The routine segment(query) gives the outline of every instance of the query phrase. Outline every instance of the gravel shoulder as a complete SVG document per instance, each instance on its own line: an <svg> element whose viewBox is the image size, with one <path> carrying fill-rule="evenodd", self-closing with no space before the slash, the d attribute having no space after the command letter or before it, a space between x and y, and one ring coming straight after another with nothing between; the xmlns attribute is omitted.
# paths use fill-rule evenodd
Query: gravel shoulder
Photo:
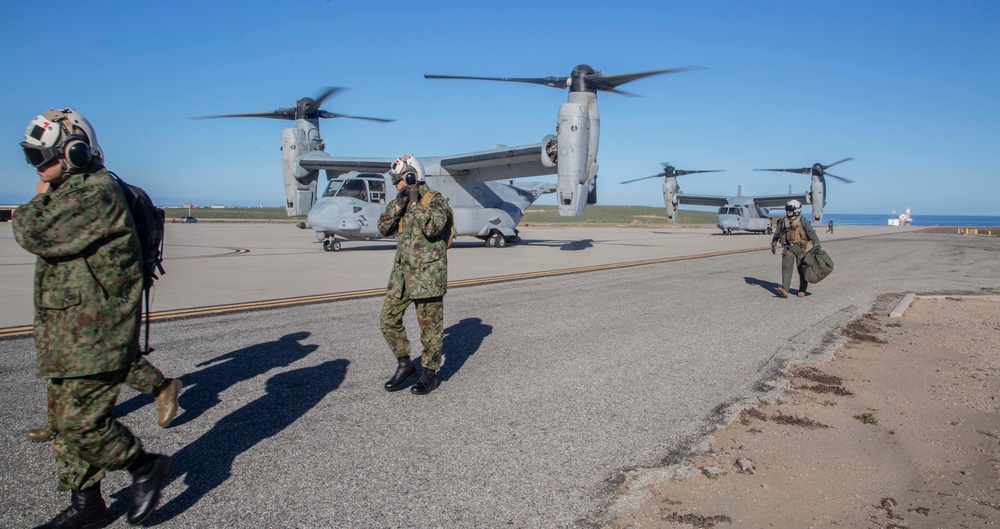
<svg viewBox="0 0 1000 529"><path fill-rule="evenodd" d="M840 331L849 341L830 362L819 365L799 365L790 369L786 391L780 399L743 412L738 420L716 432L710 448L669 469L673 479L652 484L624 483L619 487L622 495L644 498L636 508L620 513L608 529L668 527L810 527L882 528L993 527L1000 522L1000 296L960 296L917 298L901 318L889 318L890 305L902 296L883 296L872 311Z"/></svg>

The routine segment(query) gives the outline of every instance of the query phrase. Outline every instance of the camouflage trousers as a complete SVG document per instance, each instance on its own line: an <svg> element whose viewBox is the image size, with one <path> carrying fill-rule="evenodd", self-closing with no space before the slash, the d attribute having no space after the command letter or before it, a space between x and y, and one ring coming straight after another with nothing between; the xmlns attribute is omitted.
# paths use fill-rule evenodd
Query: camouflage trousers
<svg viewBox="0 0 1000 529"><path fill-rule="evenodd" d="M380 316L380 326L387 343L396 358L410 357L410 344L403 323L403 315L406 309L411 303L415 305L418 323L420 327L422 348L421 364L425 369L438 370L442 364L443 324L443 297L438 297L422 299L398 298L390 294L386 296Z"/></svg>
<svg viewBox="0 0 1000 529"><path fill-rule="evenodd" d="M98 484L103 478L107 470L118 470L126 468L138 455L142 449L141 442L127 428L116 421L111 414L127 372L123 370L81 377L49 379L47 383L49 423L53 431L52 447L56 462L59 480L58 487L62 491L88 489Z"/></svg>
<svg viewBox="0 0 1000 529"><path fill-rule="evenodd" d="M799 291L806 292L809 283L805 280L801 266L801 258L804 254L800 246L796 244L791 244L786 246L782 253L782 264L781 268L782 274L782 286L788 291L791 284L793 270L797 270L799 278Z"/></svg>
<svg viewBox="0 0 1000 529"><path fill-rule="evenodd" d="M141 393L148 394L152 394L167 381L164 375L155 367L147 361L145 356L138 356L131 365L125 380L125 384Z"/></svg>

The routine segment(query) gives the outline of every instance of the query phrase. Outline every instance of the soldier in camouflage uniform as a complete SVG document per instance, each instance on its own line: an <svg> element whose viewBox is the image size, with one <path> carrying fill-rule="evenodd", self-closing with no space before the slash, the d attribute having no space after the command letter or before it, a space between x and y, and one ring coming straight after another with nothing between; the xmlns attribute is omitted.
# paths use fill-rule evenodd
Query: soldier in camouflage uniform
<svg viewBox="0 0 1000 529"><path fill-rule="evenodd" d="M131 367L124 383L141 393L153 395L158 409L157 425L164 428L168 427L179 411L178 398L182 383L176 379L168 379L143 356L137 356ZM104 160L102 150L97 141L96 134L85 118L76 123L78 135L84 136L85 142L90 148L91 153L103 166ZM50 426L46 426L27 430L26 435L29 440L36 442L43 442L51 440L52 430ZM48 188L48 183L40 181L36 193L44 192Z"/></svg>
<svg viewBox="0 0 1000 529"><path fill-rule="evenodd" d="M177 379L168 379L143 356L136 356L135 360L130 367L129 371L124 383L130 387L141 393L153 395L158 411L157 424L163 428L167 428L179 412L178 397L183 384ZM26 435L29 440L36 442L44 442L52 439L52 428L47 424L46 426L27 430Z"/></svg>
<svg viewBox="0 0 1000 529"><path fill-rule="evenodd" d="M71 491L71 504L51 521L36 528L65 528L102 527L109 521L99 485L106 471L128 469L133 479L126 521L134 525L142 522L155 508L170 468L169 457L145 452L139 439L112 417L112 409L138 353L142 276L138 238L121 189L102 165L100 153L91 149L92 128L83 116L71 109L50 110L31 121L21 144L29 164L34 166L41 181L40 193L14 213L13 230L17 243L37 257L34 279L34 329L38 376L47 380L47 410L59 480L58 489Z"/></svg>
<svg viewBox="0 0 1000 529"><path fill-rule="evenodd" d="M804 277L801 265L802 258L810 248L810 243L813 247L820 248L820 242L809 220L801 217L801 202L793 199L785 205L786 217L778 219L777 229L772 239L771 246L772 254L775 254L778 243L782 245L782 286L777 288L777 295L788 299L789 295L793 268L798 271L799 281L798 297L806 296L808 284Z"/></svg>
<svg viewBox="0 0 1000 529"><path fill-rule="evenodd" d="M446 199L425 185L421 163L411 156L404 156L394 162L390 175L397 191L396 202L387 205L378 222L379 231L385 236L397 236L397 244L394 263L380 317L381 330L398 363L396 373L383 385L387 391L396 391L404 388L407 382L416 375L417 371L410 357L410 345L402 321L405 310L411 303L415 305L421 333L422 352L421 363L423 368L420 380L410 389L413 394L425 395L437 388L436 374L442 363L443 323L443 297L446 293L447 273L447 250L451 210Z"/></svg>

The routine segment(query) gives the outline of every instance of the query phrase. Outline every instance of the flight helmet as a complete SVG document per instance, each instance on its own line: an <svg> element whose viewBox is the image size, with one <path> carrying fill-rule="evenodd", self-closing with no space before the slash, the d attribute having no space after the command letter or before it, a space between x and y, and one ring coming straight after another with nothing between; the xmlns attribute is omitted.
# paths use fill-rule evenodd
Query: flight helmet
<svg viewBox="0 0 1000 529"><path fill-rule="evenodd" d="M408 185L412 185L424 181L425 174L421 163L414 157L410 155L404 155L394 161L391 166L390 173L393 185L402 180Z"/></svg>
<svg viewBox="0 0 1000 529"><path fill-rule="evenodd" d="M801 212L801 202L795 199L792 199L786 203L785 207L786 215L793 216L798 216Z"/></svg>
<svg viewBox="0 0 1000 529"><path fill-rule="evenodd" d="M37 168L45 165L57 158L70 172L88 167L94 161L103 162L103 153L97 141L96 133L90 123L83 115L71 108L60 109L52 109L34 118L27 127L24 140L20 143L28 163Z"/></svg>

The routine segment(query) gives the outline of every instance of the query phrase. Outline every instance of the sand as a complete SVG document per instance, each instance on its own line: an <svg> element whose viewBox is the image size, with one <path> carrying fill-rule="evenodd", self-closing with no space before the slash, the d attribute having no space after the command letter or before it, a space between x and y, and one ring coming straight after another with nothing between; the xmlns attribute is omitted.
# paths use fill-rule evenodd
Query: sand
<svg viewBox="0 0 1000 529"><path fill-rule="evenodd" d="M848 341L828 363L790 367L786 393L778 400L744 411L738 420L716 431L710 449L670 468L676 479L652 484L626 481L618 491L640 506L619 514L607 528L767 528L975 528L1000 526L1000 295L917 297L900 319L887 316L903 295L882 296L870 313L841 330Z"/></svg>

